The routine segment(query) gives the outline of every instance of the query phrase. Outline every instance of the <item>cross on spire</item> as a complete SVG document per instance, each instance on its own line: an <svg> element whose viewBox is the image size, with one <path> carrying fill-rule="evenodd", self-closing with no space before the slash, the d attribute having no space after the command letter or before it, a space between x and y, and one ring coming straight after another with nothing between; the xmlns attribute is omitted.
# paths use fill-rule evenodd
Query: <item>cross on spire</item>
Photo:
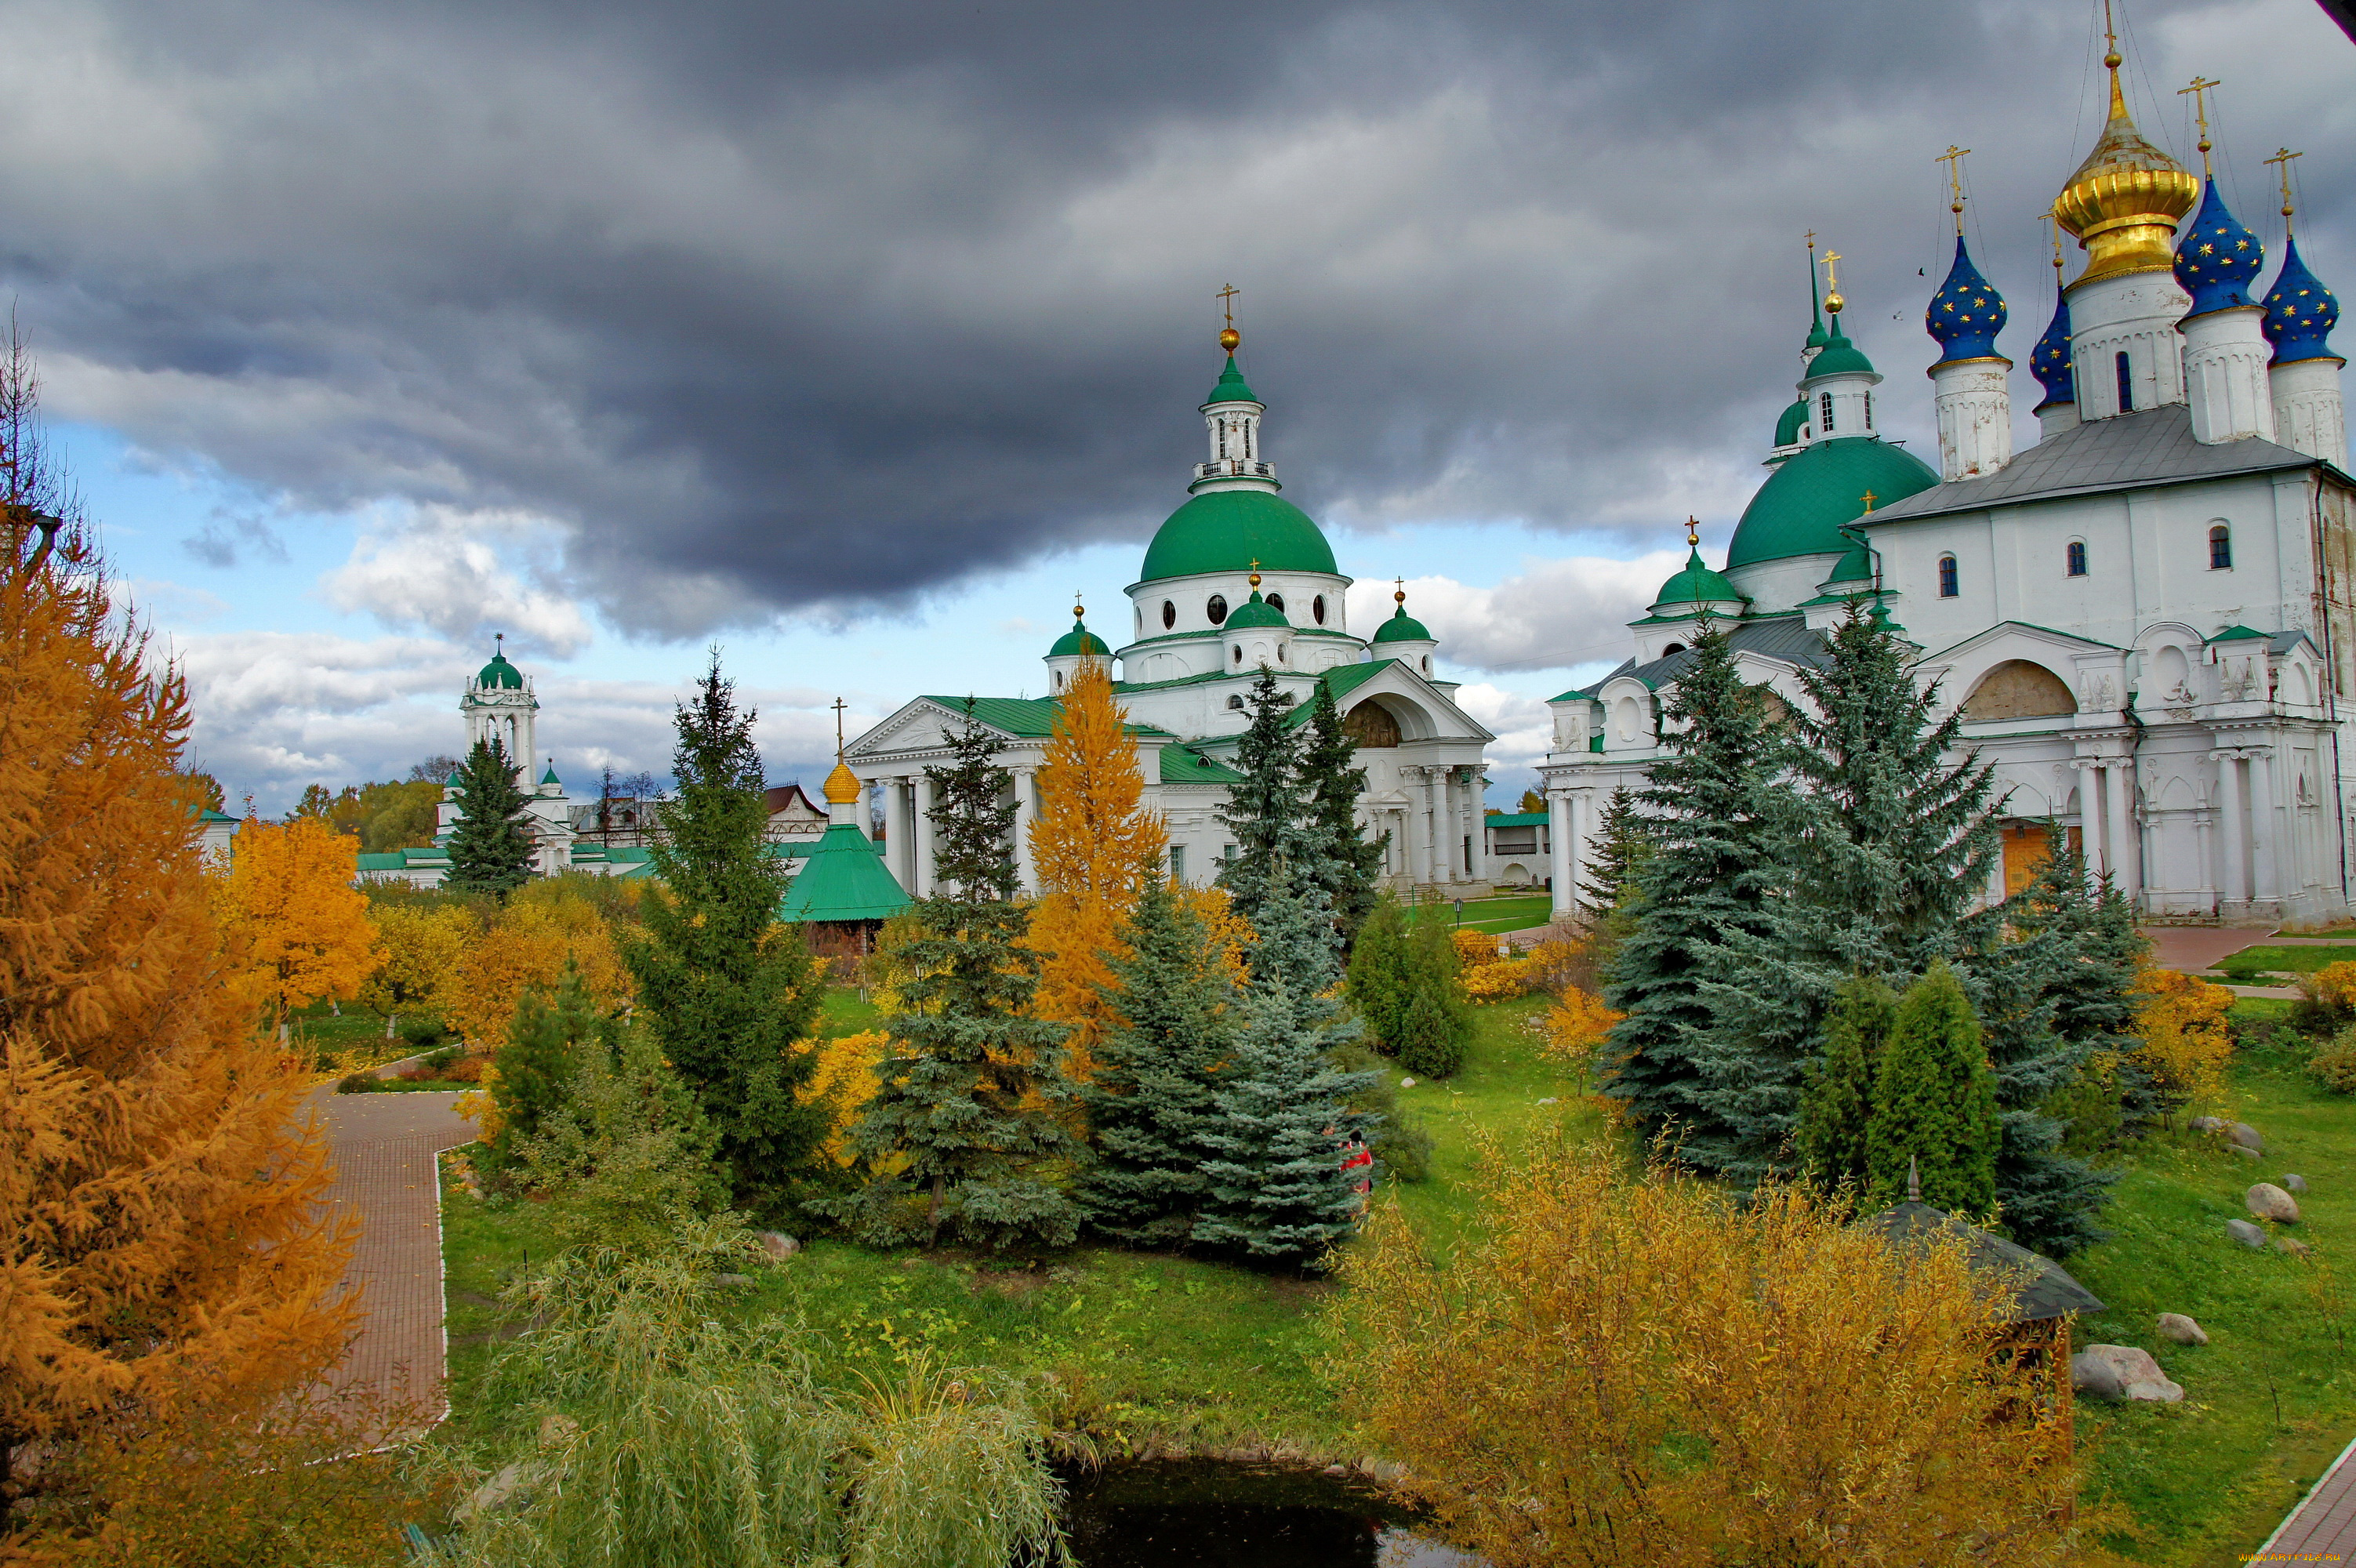
<svg viewBox="0 0 2356 1568"><path fill-rule="evenodd" d="M1687 536L1689 547L1698 548L1698 527L1697 519L1689 515L1687 521Z"/></svg>
<svg viewBox="0 0 2356 1568"><path fill-rule="evenodd" d="M1948 177L1951 188L1951 209L1958 237L1963 233L1962 220L1965 199L1960 178L1961 160L1970 153L1971 149L1961 148L1952 144L1944 153L1934 158L1934 163L1943 163L1948 166Z"/></svg>
<svg viewBox="0 0 2356 1568"><path fill-rule="evenodd" d="M2278 149L2277 156L2262 161L2269 165L2278 166L2283 200L2281 211L2286 220L2286 232L2288 233L2295 208L2291 188L2290 161L2304 156L2303 152L2294 152L2286 147Z"/></svg>
<svg viewBox="0 0 2356 1568"><path fill-rule="evenodd" d="M2195 98L2196 116L2200 133L2198 146L2203 159L2204 178L2214 179L2211 156L2212 147L2205 106L2205 92L2222 83L2196 74L2188 87L2178 90L2178 96L2191 95Z"/></svg>
<svg viewBox="0 0 2356 1568"><path fill-rule="evenodd" d="M845 746L844 742L843 715L847 705L843 700L838 697L831 706L835 714L838 743L837 749L839 765L843 759Z"/></svg>
<svg viewBox="0 0 2356 1568"><path fill-rule="evenodd" d="M1837 315L1844 306L1845 301L1837 290L1837 263L1842 258L1838 252L1828 248L1820 261L1826 270L1827 286L1824 306L1826 310Z"/></svg>
<svg viewBox="0 0 2356 1568"><path fill-rule="evenodd" d="M1226 327L1233 328L1232 299L1240 292L1231 283L1222 288L1215 296L1222 303Z"/></svg>

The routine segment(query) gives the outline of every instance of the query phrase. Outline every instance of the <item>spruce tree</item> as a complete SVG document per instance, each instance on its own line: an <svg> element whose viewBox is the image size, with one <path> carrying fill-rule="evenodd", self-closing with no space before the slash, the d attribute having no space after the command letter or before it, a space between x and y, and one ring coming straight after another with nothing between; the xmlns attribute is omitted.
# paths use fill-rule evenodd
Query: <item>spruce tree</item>
<svg viewBox="0 0 2356 1568"><path fill-rule="evenodd" d="M1733 1159L1731 1127L1702 1099L1700 1050L1715 1013L1702 993L1703 965L1731 934L1764 931L1774 866L1766 818L1773 762L1769 754L1766 711L1758 693L1740 679L1724 630L1705 625L1664 714L1662 752L1636 801L1653 823L1625 907L1628 927L1605 975L1604 1000L1622 1014L1598 1055L1602 1091L1625 1101L1644 1132L1676 1141L1684 1157L1704 1169L1720 1169Z"/></svg>
<svg viewBox="0 0 2356 1568"><path fill-rule="evenodd" d="M533 1137L568 1097L573 1080L588 1054L594 1050L609 1056L616 1047L616 1026L601 1016L584 985L579 965L569 957L552 1000L536 988L526 992L519 1002L507 1041L493 1058L498 1076L496 1097L503 1124L492 1145L496 1155L504 1160L519 1139Z"/></svg>
<svg viewBox="0 0 2356 1568"><path fill-rule="evenodd" d="M625 948L642 1012L656 1039L718 1133L720 1155L739 1201L755 1208L773 1204L810 1175L828 1128L826 1108L797 1098L817 1068L813 1036L824 990L798 929L778 924L776 915L786 882L779 862L767 854L764 767L753 738L756 712L738 704L715 652L691 701L678 706L674 770L680 785L650 849L657 883L640 907L648 940Z"/></svg>
<svg viewBox="0 0 2356 1568"><path fill-rule="evenodd" d="M1081 1090L1095 1144L1095 1159L1077 1195L1092 1230L1132 1246L1169 1246L1187 1240L1208 1188L1203 1165L1212 1152L1205 1138L1216 1114L1220 1071L1235 1049L1240 1026L1236 988L1209 950L1207 929L1165 881L1148 884L1122 934L1125 952L1108 959L1114 979L1103 991L1114 1021L1098 1047L1096 1074Z"/></svg>
<svg viewBox="0 0 2356 1568"><path fill-rule="evenodd" d="M457 814L446 849L450 865L443 885L455 891L487 894L502 899L531 876L532 841L521 820L529 800L516 781L514 765L497 740L478 741L457 769L455 800Z"/></svg>
<svg viewBox="0 0 2356 1568"><path fill-rule="evenodd" d="M1403 1037L1407 1006L1412 989L1407 918L1398 896L1386 890L1376 900L1351 950L1345 991L1376 1049L1395 1056L1396 1043Z"/></svg>
<svg viewBox="0 0 2356 1568"><path fill-rule="evenodd" d="M1452 1076L1462 1067L1475 1026L1472 1007L1462 982L1461 962L1440 905L1430 905L1418 910L1408 926L1406 946L1406 994L1392 1053L1408 1072L1440 1079Z"/></svg>
<svg viewBox="0 0 2356 1568"><path fill-rule="evenodd" d="M1064 1026L1032 1015L1041 967L1036 954L1022 945L1028 912L1013 899L1018 882L1010 841L1014 813L1007 772L993 763L999 737L977 721L969 698L964 723L948 733L950 764L926 769L936 802L930 811L941 890L909 911L917 933L901 950L916 976L901 987L902 1009L885 1021L894 1048L877 1067L880 1087L855 1130L854 1145L875 1176L864 1192L826 1209L851 1220L862 1240L887 1245L920 1235L937 1242L944 1232L993 1250L1023 1243L1066 1246L1075 1238L1082 1216L1061 1180L1087 1154L1060 1116L1075 1090L1061 1063Z"/></svg>
<svg viewBox="0 0 2356 1568"><path fill-rule="evenodd" d="M1975 1219L1991 1215L1997 1201L1996 1161L2001 1134L1994 1077L1987 1059L1980 1026L1954 973L1943 960L1935 961L1899 1002L1876 1076L1874 1109L1868 1130L1868 1190L1875 1205L1893 1204L1907 1196L1911 1168L1919 1168L1922 1202Z"/></svg>
<svg viewBox="0 0 2356 1568"><path fill-rule="evenodd" d="M1614 789L1601 814L1596 836L1590 845L1587 875L1578 889L1591 909L1602 914L1617 909L1632 886L1638 866L1648 846L1649 825L1631 791L1624 787Z"/></svg>
<svg viewBox="0 0 2356 1568"><path fill-rule="evenodd" d="M1373 1131L1373 1117L1348 1105L1375 1075L1337 1069L1326 1054L1348 1036L1330 992L1337 976L1330 942L1331 913L1322 890L1298 883L1279 857L1262 886L1250 981L1242 1007L1244 1032L1216 1096L1217 1114L1204 1137L1213 1155L1204 1165L1210 1191L1193 1234L1203 1244L1258 1260L1313 1266L1352 1227L1359 1201L1352 1176L1341 1165L1348 1138Z"/></svg>
<svg viewBox="0 0 2356 1568"><path fill-rule="evenodd" d="M1908 664L1912 650L1881 617L1855 605L1827 639L1827 660L1797 675L1807 699L1781 724L1772 754L1790 784L1772 795L1771 843L1776 863L1762 922L1726 932L1703 960L1700 991L1710 1015L1703 1035L1704 1082L1697 1093L1731 1137L1720 1171L1748 1188L1784 1159L1797 1119L1804 1075L1817 1051L1823 1020L1842 981L1859 972L1901 985L1938 960L1956 961L1996 923L1992 911L1976 911L1998 856L1990 768L1960 743L1961 709L1933 723L1936 691L1919 686Z"/></svg>
<svg viewBox="0 0 2356 1568"><path fill-rule="evenodd" d="M1802 1167L1809 1178L1828 1190L1847 1184L1862 1193L1868 1175L1868 1128L1872 1111L1876 1070L1894 1021L1898 998L1878 979L1855 975L1840 986L1824 1026L1821 1058L1810 1072L1803 1100L1795 1143Z"/></svg>
<svg viewBox="0 0 2356 1568"><path fill-rule="evenodd" d="M1368 838L1358 822L1359 801L1366 788L1366 770L1355 765L1356 743L1344 727L1343 715L1329 688L1321 680L1312 695L1298 760L1297 797L1305 804L1304 840L1300 861L1302 879L1324 892L1333 909L1340 939L1345 945L1355 936L1376 905L1386 841Z"/></svg>
<svg viewBox="0 0 2356 1568"><path fill-rule="evenodd" d="M1308 846L1301 785L1301 732L1289 723L1290 703L1265 668L1248 692L1249 723L1238 741L1234 766L1242 776L1217 815L1234 836L1236 850L1216 880L1229 892L1237 914L1254 926L1275 865L1280 858L1299 866Z"/></svg>

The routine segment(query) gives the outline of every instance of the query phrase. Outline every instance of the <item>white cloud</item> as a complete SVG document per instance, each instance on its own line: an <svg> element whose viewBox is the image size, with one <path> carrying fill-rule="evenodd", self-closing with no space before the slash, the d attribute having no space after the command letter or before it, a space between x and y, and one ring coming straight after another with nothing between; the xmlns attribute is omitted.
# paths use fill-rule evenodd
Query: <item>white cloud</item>
<svg viewBox="0 0 2356 1568"><path fill-rule="evenodd" d="M455 639L480 641L497 630L517 639L520 646L568 658L593 640L589 619L576 602L547 585L548 567L517 569L505 555L548 554L558 532L554 524L522 513L429 505L404 509L365 528L346 564L322 578L321 591L338 608L367 612L391 628L424 628Z"/></svg>
<svg viewBox="0 0 2356 1568"><path fill-rule="evenodd" d="M1438 575L1408 580L1408 610L1434 634L1446 662L1474 671L1507 671L1566 669L1619 658L1629 645L1626 623L1641 617L1664 581L1683 564L1683 553L1659 550L1629 561L1590 556L1525 561L1523 572L1485 589ZM1359 581L1350 589L1350 624L1367 633L1390 613L1388 587L1378 581Z"/></svg>

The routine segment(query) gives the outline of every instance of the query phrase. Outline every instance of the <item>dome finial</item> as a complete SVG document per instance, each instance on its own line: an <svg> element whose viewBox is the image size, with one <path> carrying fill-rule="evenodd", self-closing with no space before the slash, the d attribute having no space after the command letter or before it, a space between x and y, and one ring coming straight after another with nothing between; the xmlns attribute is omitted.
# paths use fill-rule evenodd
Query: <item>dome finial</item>
<svg viewBox="0 0 2356 1568"><path fill-rule="evenodd" d="M1240 291L1229 283L1215 296L1223 305L1224 327L1217 338L1221 346L1231 357L1239 346L1241 339L1239 332L1235 328L1232 313L1232 300Z"/></svg>
<svg viewBox="0 0 2356 1568"><path fill-rule="evenodd" d="M1251 558L1248 575L1248 585L1256 591L1260 586L1261 577L1258 569L1259 562L1257 556Z"/></svg>
<svg viewBox="0 0 2356 1568"><path fill-rule="evenodd" d="M1964 149L1951 144L1944 153L1934 158L1934 162L1948 165L1948 177L1951 188L1951 209L1957 237L1961 238L1963 231L1962 216L1965 205L1965 196L1961 186L1960 172L1961 160L1970 153L1971 149Z"/></svg>
<svg viewBox="0 0 2356 1568"><path fill-rule="evenodd" d="M1073 611L1076 622L1084 618L1084 606L1083 594L1079 591L1076 591Z"/></svg>
<svg viewBox="0 0 2356 1568"><path fill-rule="evenodd" d="M1841 258L1838 252L1827 248L1821 263L1826 270L1826 290L1823 301L1823 308L1829 314L1837 317L1845 306L1845 300L1838 291L1837 276L1837 263Z"/></svg>
<svg viewBox="0 0 2356 1568"><path fill-rule="evenodd" d="M1396 577L1395 582L1395 592L1394 596L1395 604L1402 607L1398 613L1402 613L1406 596L1403 586L1403 577Z"/></svg>
<svg viewBox="0 0 2356 1568"><path fill-rule="evenodd" d="M2127 118L2119 74L2124 60L2116 47L2116 35L2113 14L2113 0L2104 0L2104 27L2106 48L2104 63L2109 73L2110 81L2109 119L2117 120Z"/></svg>
<svg viewBox="0 0 2356 1568"><path fill-rule="evenodd" d="M2291 235L2295 207L2291 188L2290 162L2305 154L2281 147L2274 157L2264 160L2266 164L2278 166L2283 201L2280 210L2286 220L2286 238Z"/></svg>
<svg viewBox="0 0 2356 1568"><path fill-rule="evenodd" d="M1697 519L1689 515L1687 521L1687 537L1689 547L1697 548L1698 541L1698 529Z"/></svg>
<svg viewBox="0 0 2356 1568"><path fill-rule="evenodd" d="M2186 88L2178 90L2178 96L2194 95L2199 130L2198 149L2202 156L2204 178L2213 183L2212 147L2205 109L2205 92L2222 84L2219 81L2206 79L2197 74Z"/></svg>

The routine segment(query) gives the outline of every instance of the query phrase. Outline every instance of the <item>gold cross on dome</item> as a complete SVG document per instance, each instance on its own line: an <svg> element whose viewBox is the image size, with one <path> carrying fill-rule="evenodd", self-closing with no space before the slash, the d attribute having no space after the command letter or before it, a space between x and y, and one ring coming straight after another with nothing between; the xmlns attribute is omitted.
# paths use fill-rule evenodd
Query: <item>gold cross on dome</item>
<svg viewBox="0 0 2356 1568"><path fill-rule="evenodd" d="M1951 211L1954 215L1958 237L1962 232L1961 215L1964 209L1965 198L1960 182L1960 162L1972 151L1951 145L1945 152L1933 159L1934 163L1943 163L1948 165L1948 176L1951 188Z"/></svg>
<svg viewBox="0 0 2356 1568"><path fill-rule="evenodd" d="M842 759L844 751L843 714L847 705L843 700L839 697L831 705L836 716L838 737L837 748L839 764Z"/></svg>
<svg viewBox="0 0 2356 1568"><path fill-rule="evenodd" d="M2200 133L2198 146L2203 157L2204 177L2214 178L2211 161L2211 145L2205 108L2205 92L2220 85L2220 81L2196 75L2186 88L2178 90L2178 96L2190 94L2195 97L2196 117Z"/></svg>
<svg viewBox="0 0 2356 1568"><path fill-rule="evenodd" d="M2286 221L2286 232L2294 212L2294 207L2290 181L2290 162L2297 157L2304 156L2303 152L2293 152L2286 147L2278 149L2277 156L2262 161L2279 167L2283 202L2281 211Z"/></svg>
<svg viewBox="0 0 2356 1568"><path fill-rule="evenodd" d="M1689 547L1697 547L1698 540L1698 520L1689 515L1687 521L1687 535Z"/></svg>
<svg viewBox="0 0 2356 1568"><path fill-rule="evenodd" d="M1221 301L1225 317L1225 325L1229 328L1233 327L1232 306L1232 298L1241 292L1230 284L1224 286L1215 297Z"/></svg>

